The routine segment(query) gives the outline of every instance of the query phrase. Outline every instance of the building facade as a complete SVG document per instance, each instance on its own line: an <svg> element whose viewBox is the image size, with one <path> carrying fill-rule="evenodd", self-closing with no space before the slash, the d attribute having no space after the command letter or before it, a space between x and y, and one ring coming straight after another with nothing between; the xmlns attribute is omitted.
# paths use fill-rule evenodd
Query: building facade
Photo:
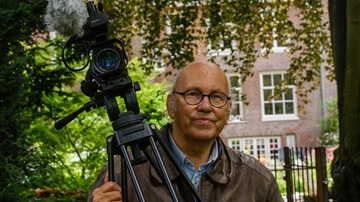
<svg viewBox="0 0 360 202"><path fill-rule="evenodd" d="M279 93L276 97L270 98L276 90L275 86L282 85L282 81L287 81L287 69L289 69L292 56L288 53L287 48L277 41L273 41L273 46L272 53L266 57L258 57L254 65L253 72L253 76L248 78L244 83L241 83L241 75L231 71L231 68L222 62L221 58L230 54L226 47L232 45L231 42L226 44L220 44L226 49L220 50L210 50L208 46L200 47L197 54L195 54L195 58L201 60L206 60L212 57L216 57L215 61L226 71L228 78L232 96L232 113L230 117L230 121L221 134L221 137L227 145L231 147L257 157L269 159L279 158L279 149L283 147L313 147L317 146L319 136L321 132L321 121L326 115L326 101L330 99L336 99L336 84L325 79L325 73L318 89L307 95L307 98L311 103L306 103L296 94L297 86L286 83L287 91ZM255 48L261 53L261 44L257 44ZM135 40L137 45L133 46L139 50L139 41ZM165 32L172 32L168 28ZM240 99L245 95L245 100Z"/></svg>

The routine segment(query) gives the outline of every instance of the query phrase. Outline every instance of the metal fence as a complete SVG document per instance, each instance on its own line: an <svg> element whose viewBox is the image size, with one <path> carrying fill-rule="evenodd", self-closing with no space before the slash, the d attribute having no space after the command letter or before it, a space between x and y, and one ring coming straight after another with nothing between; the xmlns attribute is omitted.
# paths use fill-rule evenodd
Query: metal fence
<svg viewBox="0 0 360 202"><path fill-rule="evenodd" d="M328 185L326 162L326 155L324 147L308 148L294 148L284 147L277 152L273 152L274 158L273 156L274 162L270 168L279 184L279 175L282 176L285 181L286 187L286 201L291 202L296 201L313 202L325 202L329 201L327 183Z"/></svg>

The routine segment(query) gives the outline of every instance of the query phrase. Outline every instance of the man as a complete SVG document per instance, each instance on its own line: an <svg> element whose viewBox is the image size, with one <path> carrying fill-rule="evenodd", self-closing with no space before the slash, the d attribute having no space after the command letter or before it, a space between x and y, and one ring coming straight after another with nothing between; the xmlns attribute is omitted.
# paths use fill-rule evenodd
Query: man
<svg viewBox="0 0 360 202"><path fill-rule="evenodd" d="M218 136L228 122L230 111L230 93L227 78L219 66L208 62L198 61L189 64L180 71L173 85L171 94L167 98L167 108L169 116L173 119L173 123L168 124L160 131L178 161L204 201L242 201L246 202L257 201L283 201L276 182L271 172L254 158L225 146ZM142 186L142 191L147 201L172 201L165 185L148 162L134 167L139 182ZM93 190L88 201L121 201L120 174L119 162L117 163L116 179L117 183L107 182L107 166L104 167L93 186ZM168 174L181 201L195 201L182 176L174 169L166 155L162 155ZM128 189L129 201L138 201L131 180L128 180ZM159 148L160 154L165 152Z"/></svg>

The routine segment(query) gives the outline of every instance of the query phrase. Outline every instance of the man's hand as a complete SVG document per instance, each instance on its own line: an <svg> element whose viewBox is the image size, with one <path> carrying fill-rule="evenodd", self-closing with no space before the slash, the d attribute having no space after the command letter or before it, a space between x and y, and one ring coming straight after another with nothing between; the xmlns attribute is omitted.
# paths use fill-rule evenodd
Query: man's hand
<svg viewBox="0 0 360 202"><path fill-rule="evenodd" d="M106 175L105 179L105 183L100 187L96 188L93 192L93 202L120 202L122 201L121 188L119 185L114 182L108 182L108 175Z"/></svg>

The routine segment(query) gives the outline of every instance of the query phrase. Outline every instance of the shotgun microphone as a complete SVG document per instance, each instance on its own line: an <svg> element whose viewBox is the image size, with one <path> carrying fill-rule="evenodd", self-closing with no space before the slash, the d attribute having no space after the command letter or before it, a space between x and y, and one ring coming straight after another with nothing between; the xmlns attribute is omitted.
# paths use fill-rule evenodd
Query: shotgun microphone
<svg viewBox="0 0 360 202"><path fill-rule="evenodd" d="M48 2L44 19L45 23L47 27L48 31L55 31L63 36L68 37L76 37L80 38L84 35L84 31L83 27L87 20L87 13L86 6L83 0L47 0Z"/></svg>

